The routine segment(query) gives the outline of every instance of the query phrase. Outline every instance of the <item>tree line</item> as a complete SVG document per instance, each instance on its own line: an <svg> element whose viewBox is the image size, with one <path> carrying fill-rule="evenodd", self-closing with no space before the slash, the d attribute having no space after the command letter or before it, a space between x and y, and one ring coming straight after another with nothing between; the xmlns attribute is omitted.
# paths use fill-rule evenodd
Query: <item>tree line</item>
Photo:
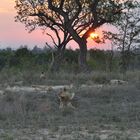
<svg viewBox="0 0 140 140"><path fill-rule="evenodd" d="M2 70L6 68L13 68L22 70L26 69L30 70L35 69L41 71L49 71L53 72L53 69L51 69L51 64L53 60L53 56L57 55L57 50L51 51L53 50L44 50L38 49L40 50L34 48L30 51L27 47L23 47L16 50L8 49L6 49L0 50L0 70ZM110 72L121 71L122 61L121 52L116 50L115 51L111 50L107 50L107 51L95 49L92 49L87 51L87 64L90 70L93 71L97 70L100 71L105 71ZM60 72L61 70L71 72L80 72L80 70L78 66L78 58L80 51L79 49L76 50L66 49L64 53L64 55L62 63L60 63L60 69L59 67ZM126 71L129 70L140 70L140 49L136 49L131 52L131 55L129 63L128 62L127 67Z"/></svg>

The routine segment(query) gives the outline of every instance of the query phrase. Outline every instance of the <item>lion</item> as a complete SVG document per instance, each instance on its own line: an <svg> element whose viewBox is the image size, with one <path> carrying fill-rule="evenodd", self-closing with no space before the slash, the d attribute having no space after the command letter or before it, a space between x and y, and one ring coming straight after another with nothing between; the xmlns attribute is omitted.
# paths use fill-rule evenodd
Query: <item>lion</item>
<svg viewBox="0 0 140 140"><path fill-rule="evenodd" d="M40 79L45 79L46 77L44 72L41 72L40 77Z"/></svg>
<svg viewBox="0 0 140 140"><path fill-rule="evenodd" d="M59 92L58 97L60 101L59 109L60 108L61 109L65 107L69 107L73 109L75 109L75 108L72 104L71 102L75 95L75 93L72 93L68 92L66 88L63 89L63 90Z"/></svg>

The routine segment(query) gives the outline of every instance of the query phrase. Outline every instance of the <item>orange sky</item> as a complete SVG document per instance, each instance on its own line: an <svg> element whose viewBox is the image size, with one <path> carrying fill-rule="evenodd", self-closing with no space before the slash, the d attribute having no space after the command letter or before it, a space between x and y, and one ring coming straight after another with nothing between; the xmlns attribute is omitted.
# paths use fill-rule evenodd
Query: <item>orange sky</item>
<svg viewBox="0 0 140 140"><path fill-rule="evenodd" d="M31 33L28 33L28 32L25 28L24 24L18 22L14 22L14 18L16 14L15 9L14 11L14 7L15 3L14 0L4 0L0 2L0 48L5 47L12 46L10 47L17 48L21 45L29 45L27 46L32 47L36 45L37 45L41 47L44 46L46 38L46 36L44 35L42 35L42 31L41 30L37 30Z"/></svg>
<svg viewBox="0 0 140 140"><path fill-rule="evenodd" d="M46 41L49 42L50 42L49 37L48 37L45 35L43 35L41 30L37 30L32 32L33 33L28 33L28 32L25 28L24 24L18 22L14 22L14 18L16 14L15 9L14 11L14 7L15 3L14 0L1 0L0 5L0 48L4 48L9 47L9 46L13 48L17 48L21 45L27 45L31 48L35 46L36 45L40 47L44 47ZM110 43L108 42L105 44L99 45L94 42L90 39L88 39L88 48L90 48L94 46L96 46L96 48L103 49L110 48ZM72 47L71 48L75 47L76 49L77 45L73 40L72 42L67 45ZM101 34L101 29L104 29L102 28L97 32L100 34Z"/></svg>

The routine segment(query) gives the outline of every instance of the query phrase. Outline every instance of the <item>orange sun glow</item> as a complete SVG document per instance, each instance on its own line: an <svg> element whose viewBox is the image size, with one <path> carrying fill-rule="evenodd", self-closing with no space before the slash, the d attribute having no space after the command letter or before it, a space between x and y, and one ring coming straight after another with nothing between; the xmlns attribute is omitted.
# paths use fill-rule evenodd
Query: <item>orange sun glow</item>
<svg viewBox="0 0 140 140"><path fill-rule="evenodd" d="M97 33L91 33L90 36L92 39L96 39L100 37L99 36Z"/></svg>

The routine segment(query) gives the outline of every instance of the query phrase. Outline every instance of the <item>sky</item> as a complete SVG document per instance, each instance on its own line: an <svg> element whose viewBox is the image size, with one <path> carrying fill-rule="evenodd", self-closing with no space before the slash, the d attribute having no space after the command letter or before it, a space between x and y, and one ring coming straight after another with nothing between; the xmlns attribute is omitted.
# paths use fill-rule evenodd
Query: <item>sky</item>
<svg viewBox="0 0 140 140"><path fill-rule="evenodd" d="M32 48L36 45L39 47L43 48L45 46L45 42L51 43L50 38L44 34L42 34L42 30L40 30L38 29L30 33L25 29L25 25L19 22L15 22L14 19L15 21L16 12L14 8L15 4L14 0L1 0L0 5L0 48L5 48L10 47L15 49L20 47L22 45L26 45L30 48ZM89 38L88 41L88 48L107 49L111 48L111 44L108 40L105 44L96 44L93 40ZM66 45L71 48L78 48L78 44L73 41ZM98 29L97 33L101 34L101 31L105 28L111 28L107 26L101 27L103 28ZM110 29L114 30L113 28Z"/></svg>

